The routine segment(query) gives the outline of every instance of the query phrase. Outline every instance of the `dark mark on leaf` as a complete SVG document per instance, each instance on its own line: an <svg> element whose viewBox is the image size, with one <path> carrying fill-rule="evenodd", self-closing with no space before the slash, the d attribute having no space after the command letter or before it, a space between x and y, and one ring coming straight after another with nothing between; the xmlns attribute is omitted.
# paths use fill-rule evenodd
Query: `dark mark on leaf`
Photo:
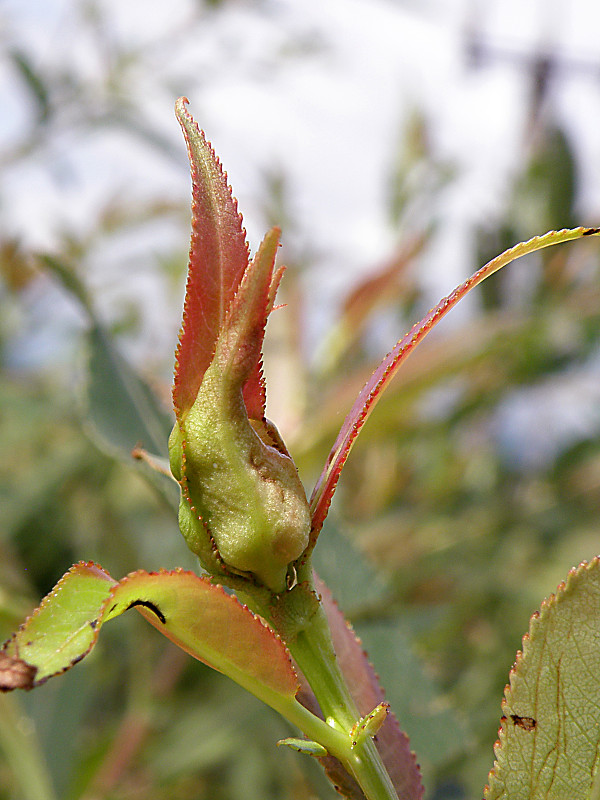
<svg viewBox="0 0 600 800"><path fill-rule="evenodd" d="M18 658L10 656L4 652L0 652L0 691L4 692L13 690L19 688L28 690L33 688L35 676L37 672L37 667L33 666Z"/></svg>
<svg viewBox="0 0 600 800"><path fill-rule="evenodd" d="M150 601L142 600L137 600L130 603L126 610L130 609L137 606L142 606L152 611L158 618L162 624L166 624L166 619L162 613L156 605Z"/></svg>
<svg viewBox="0 0 600 800"><path fill-rule="evenodd" d="M582 235L585 236L594 235L600 233L600 228L589 228L584 231Z"/></svg>
<svg viewBox="0 0 600 800"><path fill-rule="evenodd" d="M96 618L95 620L91 620L89 624L92 630L95 630L98 624L98 620Z"/></svg>
<svg viewBox="0 0 600 800"><path fill-rule="evenodd" d="M515 714L511 714L510 717L514 725L519 727L526 731L533 731L536 727L536 720L531 717L522 717Z"/></svg>

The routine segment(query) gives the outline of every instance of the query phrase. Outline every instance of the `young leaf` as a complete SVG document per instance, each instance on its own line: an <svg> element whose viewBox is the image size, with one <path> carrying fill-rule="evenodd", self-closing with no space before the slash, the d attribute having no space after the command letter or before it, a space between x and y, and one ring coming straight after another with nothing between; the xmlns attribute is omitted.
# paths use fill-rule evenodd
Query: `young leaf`
<svg viewBox="0 0 600 800"><path fill-rule="evenodd" d="M567 579L532 618L529 631L523 640L523 651L518 653L505 694L499 739L495 747L495 763L485 790L485 800L583 800L598 795L590 793L593 785L597 793L598 755L600 745L600 560L597 556L589 563L584 563L569 573Z"/></svg>
<svg viewBox="0 0 600 800"><path fill-rule="evenodd" d="M313 491L310 503L313 524L311 537L314 544L326 517L340 474L358 434L374 408L379 398L402 364L415 348L448 312L472 289L488 277L516 259L546 247L600 233L600 228L587 228L582 227L571 230L553 231L516 245L489 262L446 297L406 334L385 357L376 369L359 394L343 424Z"/></svg>
<svg viewBox="0 0 600 800"><path fill-rule="evenodd" d="M185 413L194 402L204 373L213 358L215 344L227 312L249 260L249 254L241 217L220 163L206 139L187 110L187 98L180 98L176 105L176 115L182 127L187 144L191 167L193 188L192 215L192 233L183 321L176 357L175 380L173 394L177 417Z"/></svg>
<svg viewBox="0 0 600 800"><path fill-rule="evenodd" d="M5 644L1 652L7 657L20 660L35 671L35 679L28 688L41 684L50 677L64 672L84 657L91 649L97 640L99 611L117 582L100 567L92 562L80 562L72 567L60 580L39 606L14 635ZM14 688L4 682L0 686L4 690Z"/></svg>
<svg viewBox="0 0 600 800"><path fill-rule="evenodd" d="M268 704L277 699L293 700L297 690L297 679L285 646L273 631L234 597L225 593L223 589L192 573L180 570L149 573L138 571L117 582L94 563L79 563L69 570L38 608L4 646L0 663L0 689L31 688L68 669L83 658L92 649L103 623L134 607L162 633L191 655L227 675ZM28 667L32 672L32 679L25 684L15 684L14 676L22 673Z"/></svg>
<svg viewBox="0 0 600 800"><path fill-rule="evenodd" d="M282 275L280 269L273 275L274 264L279 244L280 229L273 228L265 237L251 264L247 268L232 301L216 343L214 357L222 377L221 384L236 395L242 385L247 417L260 421L264 418L265 407L265 392L261 374L255 370L261 359L261 352L267 318L272 307L278 283Z"/></svg>
<svg viewBox="0 0 600 800"><path fill-rule="evenodd" d="M226 593L221 586L215 585L191 572L181 570L161 571L157 573L135 572L121 580L106 605L105 618L107 620L134 606L161 632L189 654L230 677L246 689L267 702L271 694L293 698L298 688L298 681L285 645L270 628L232 595Z"/></svg>

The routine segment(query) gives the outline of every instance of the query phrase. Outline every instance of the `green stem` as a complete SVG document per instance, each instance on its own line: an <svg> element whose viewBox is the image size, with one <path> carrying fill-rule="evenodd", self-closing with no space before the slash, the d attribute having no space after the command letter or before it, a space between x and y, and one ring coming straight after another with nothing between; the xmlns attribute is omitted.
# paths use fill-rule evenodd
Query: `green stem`
<svg viewBox="0 0 600 800"><path fill-rule="evenodd" d="M343 748L335 752L322 742L332 755L336 756L356 779L368 800L397 800L397 794L373 741L368 738L351 748L350 730L360 716L339 666L331 638L329 625L323 608L321 604L309 623L288 646L293 657L305 676L313 691L329 726L343 733Z"/></svg>
<svg viewBox="0 0 600 800"><path fill-rule="evenodd" d="M339 665L334 648L328 621L323 607L320 602L315 612L314 605L306 609L304 615L296 605L295 610L299 618L304 618L304 624L294 636L287 635L285 630L280 631L292 655L308 682L325 717L325 722L314 715L295 700L291 701L285 698L274 697L266 701L291 722L302 730L306 736L324 746L331 755L336 757L361 786L367 800L398 800L398 796L374 743L369 737L352 747L350 732L360 715ZM298 576L299 582L307 582L313 589L312 566L307 562ZM250 596L244 600L260 614L274 623L273 618L268 609L261 604L253 603Z"/></svg>
<svg viewBox="0 0 600 800"><path fill-rule="evenodd" d="M279 702L277 710L304 733L310 740L315 741L324 746L330 755L335 756L360 785L367 800L398 800L398 797L373 742L369 740L359 743L352 749L349 733L339 730L314 715L295 700L289 703Z"/></svg>

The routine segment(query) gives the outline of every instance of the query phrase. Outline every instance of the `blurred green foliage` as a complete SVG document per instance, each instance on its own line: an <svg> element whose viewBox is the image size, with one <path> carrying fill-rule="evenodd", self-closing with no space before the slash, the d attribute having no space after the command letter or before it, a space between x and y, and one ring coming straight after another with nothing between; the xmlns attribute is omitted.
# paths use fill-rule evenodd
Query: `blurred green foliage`
<svg viewBox="0 0 600 800"><path fill-rule="evenodd" d="M597 374L600 327L599 255L594 241L547 251L533 264L518 264L488 281L480 291L478 307L459 325L441 327L406 364L364 430L349 461L316 553L318 568L360 634L423 767L430 799L478 797L492 763L502 690L531 614L575 563L598 552L597 510L600 502L600 437L597 417L564 426L587 407L580 382ZM153 198L134 209L112 201L80 236L66 230L51 256L30 251L20 242L6 239L0 247L0 499L0 637L5 638L75 560L96 560L117 577L137 568L195 567L177 529L171 489L153 481L127 454L140 439L157 455L165 455L169 388L161 368L171 353L131 368L118 350L133 323L127 309L105 324L88 296L83 276L90 253L121 234L139 235L145 223L186 219L187 209ZM109 625L100 645L83 665L30 695L0 697L0 800L152 800L185 798L275 800L335 796L312 761L274 746L276 740L292 733L279 718L223 678L180 654L136 616ZM444 211L422 217L433 196L452 180L452 166L438 162L427 141L426 122L416 111L390 170L390 217L399 230L414 225L396 254L349 293L317 359L308 360L303 350L302 285L292 263L281 290L289 309L272 320L266 357L283 377L269 386L276 403L291 399L287 441L307 485L317 476L347 409L377 360L372 353L372 327L385 318L400 334L430 306L419 279L419 266ZM548 118L540 117L502 216L477 233L478 253L465 274L519 239L577 222L577 165L568 136ZM134 54L116 53L108 60L101 107L72 76L39 74L23 51L11 53L32 109L29 134L3 158L12 165L39 149L74 108L76 125L118 127L164 154L173 150L158 132L140 123L125 87ZM30 295L51 280L80 308L83 321L73 336L85 359L74 364L41 364L34 370L16 367L8 358L31 306ZM178 246L152 264L182 288L187 232ZM273 174L265 216L277 223L288 215L285 182ZM508 437L517 399L529 404L529 422Z"/></svg>

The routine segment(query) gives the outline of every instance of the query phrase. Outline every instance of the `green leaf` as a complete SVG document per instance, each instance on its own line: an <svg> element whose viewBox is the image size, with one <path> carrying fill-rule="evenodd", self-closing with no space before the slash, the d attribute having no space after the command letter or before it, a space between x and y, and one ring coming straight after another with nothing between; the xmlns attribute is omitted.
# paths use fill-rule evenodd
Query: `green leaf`
<svg viewBox="0 0 600 800"><path fill-rule="evenodd" d="M111 456L131 462L132 456L138 458L138 464L149 482L157 489L174 509L178 508L179 492L169 472L166 459L168 438L173 425L172 416L162 405L155 391L132 367L121 354L113 338L96 314L86 288L72 267L54 256L44 254L39 256L41 264L57 278L65 289L73 295L89 317L90 327L86 335L88 372L83 394L83 403L88 433L98 446Z"/></svg>
<svg viewBox="0 0 600 800"><path fill-rule="evenodd" d="M320 744L305 739L291 738L287 738L278 741L276 746L286 746L298 752L317 757L323 757L327 755L327 750Z"/></svg>
<svg viewBox="0 0 600 800"><path fill-rule="evenodd" d="M21 687L7 686L5 680L0 684L0 688L31 688L42 683L50 677L65 671L89 652L97 639L99 612L116 581L96 564L80 562L71 568L44 599L41 604L6 644L1 652L5 655L16 659L35 670L33 681ZM8 675L8 664L3 667Z"/></svg>
<svg viewBox="0 0 600 800"><path fill-rule="evenodd" d="M106 607L106 619L110 619L135 605L143 616L172 641L192 656L227 675L261 699L265 699L272 693L292 699L296 694L298 683L287 649L274 632L235 597L225 592L221 586L215 585L191 572L181 570L161 571L157 573L135 572L123 579L115 589Z"/></svg>
<svg viewBox="0 0 600 800"><path fill-rule="evenodd" d="M519 652L505 694L499 739L495 748L496 760L485 791L485 800L583 800L591 797L592 787L598 792L598 754L600 746L600 560L597 556L589 563L584 563L570 572L567 579L532 618L529 631L523 640L523 652Z"/></svg>
<svg viewBox="0 0 600 800"><path fill-rule="evenodd" d="M92 649L103 623L134 607L161 632L189 654L230 677L265 702L272 704L273 698L293 701L297 690L297 679L285 646L272 630L234 597L225 593L223 589L192 573L180 570L149 573L138 571L117 582L94 563L80 563L72 567L0 652L0 689L31 688L68 669L84 657Z"/></svg>

